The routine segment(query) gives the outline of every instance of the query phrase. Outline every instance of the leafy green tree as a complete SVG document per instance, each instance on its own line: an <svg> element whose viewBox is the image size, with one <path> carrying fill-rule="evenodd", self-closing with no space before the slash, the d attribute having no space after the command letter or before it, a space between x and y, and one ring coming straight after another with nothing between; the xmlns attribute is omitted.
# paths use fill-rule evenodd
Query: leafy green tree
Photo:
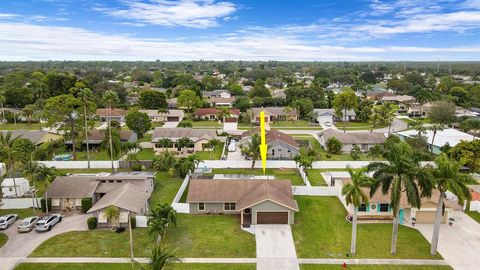
<svg viewBox="0 0 480 270"><path fill-rule="evenodd" d="M14 186L16 186L15 173L16 175L16 165L19 159L21 154L19 150L15 145L16 140L18 140L18 137L13 137L11 130L6 133L0 133L0 160L5 163L10 172L13 182ZM16 187L15 190L15 196L18 196Z"/></svg>
<svg viewBox="0 0 480 270"><path fill-rule="evenodd" d="M177 102L180 107L186 107L189 114L189 120L191 120L191 118L192 110L202 105L202 100L198 97L194 91L190 90L185 90L181 91L179 96L177 100Z"/></svg>
<svg viewBox="0 0 480 270"><path fill-rule="evenodd" d="M368 156L373 158L373 160L378 157L382 155L383 151L382 146L377 144L378 145L375 145L368 150Z"/></svg>
<svg viewBox="0 0 480 270"><path fill-rule="evenodd" d="M358 104L358 100L353 90L349 88L346 88L343 92L335 96L334 100L333 101L333 107L335 110L336 115L340 117L338 118L343 118L343 123L344 121L343 128L344 132L346 132L347 112L347 110L354 110L357 108Z"/></svg>
<svg viewBox="0 0 480 270"><path fill-rule="evenodd" d="M351 151L350 154L351 158L355 161L360 159L362 151L361 150L359 146L358 145L354 145L356 146L353 146Z"/></svg>
<svg viewBox="0 0 480 270"><path fill-rule="evenodd" d="M138 110L130 110L125 117L125 121L128 128L138 134L139 138L143 138L144 134L149 130L152 128L151 120L147 114L143 112L139 112Z"/></svg>
<svg viewBox="0 0 480 270"><path fill-rule="evenodd" d="M179 128L189 128L193 127L193 125L191 121L186 120L182 120L177 126Z"/></svg>
<svg viewBox="0 0 480 270"><path fill-rule="evenodd" d="M355 255L356 251L357 225L357 216L358 208L363 204L368 204L369 198L364 189L368 187L374 180L366 175L366 170L365 168L354 170L348 167L348 171L350 175L351 182L344 185L341 192L345 199L347 205L353 205L352 230L351 246L350 251L351 255Z"/></svg>
<svg viewBox="0 0 480 270"><path fill-rule="evenodd" d="M270 92L265 86L265 81L260 79L258 79L255 83L254 87L251 89L248 95L252 98L256 97L263 98L271 97L271 93Z"/></svg>
<svg viewBox="0 0 480 270"><path fill-rule="evenodd" d="M421 208L421 197L425 196L429 197L431 195L432 185L427 172L422 168L412 158L413 152L409 145L404 142L400 142L392 146L385 155L388 163L380 162L372 162L367 166L368 170L374 172L373 177L376 180L371 184L370 197L372 197L379 188L383 194L389 194L390 198L390 204L393 211L394 218L393 225L391 249L391 253L395 256L398 235L400 204L403 196L406 196L407 201L412 207Z"/></svg>
<svg viewBox="0 0 480 270"><path fill-rule="evenodd" d="M118 143L115 148L114 148L112 134L112 128L111 111L115 105L119 101L117 93L110 90L109 90L105 92L104 93L102 97L103 101L108 107L108 124L107 122L108 128L108 138L109 144L108 148L110 153L111 163L112 170L115 170L113 161L114 159L114 150L119 148ZM115 141L120 141L119 136L118 134L118 140Z"/></svg>
<svg viewBox="0 0 480 270"><path fill-rule="evenodd" d="M5 111L4 106L6 99L4 95L0 95L0 104L2 111L2 124L3 122L6 118L5 115Z"/></svg>
<svg viewBox="0 0 480 270"><path fill-rule="evenodd" d="M246 144L242 145L241 152L246 156L252 159L252 164L251 168L254 168L256 160L260 159L260 145L261 143L260 136L256 133L251 136L250 140L247 141Z"/></svg>
<svg viewBox="0 0 480 270"><path fill-rule="evenodd" d="M467 185L475 183L475 181L471 175L465 173L461 173L462 163L450 160L445 153L439 155L435 161L436 167L430 170L433 181L434 187L440 194L438 200L432 237L431 246L431 250L430 252L432 256L436 254L440 230L441 219L444 214L444 201L446 196L446 192L449 191L453 193L458 198L458 202L463 205L463 202L471 197L470 191Z"/></svg>
<svg viewBox="0 0 480 270"><path fill-rule="evenodd" d="M232 95L237 96L244 96L245 94L241 85L234 83L236 84L231 84L227 86L227 87Z"/></svg>
<svg viewBox="0 0 480 270"><path fill-rule="evenodd" d="M462 129L464 129L466 131L472 131L472 136L473 134L474 138L477 136L480 131L480 118L469 118L462 122Z"/></svg>
<svg viewBox="0 0 480 270"><path fill-rule="evenodd" d="M231 108L226 107L222 107L221 109L220 107L216 115L217 117L217 119L221 120L223 123L224 118L227 118L231 116L232 115L230 109Z"/></svg>
<svg viewBox="0 0 480 270"><path fill-rule="evenodd" d="M311 119L311 115L313 111L313 103L310 99L304 98L303 99L299 99L294 102L293 104L294 106L297 110L299 114L302 119L306 119L310 117Z"/></svg>
<svg viewBox="0 0 480 270"><path fill-rule="evenodd" d="M471 172L480 172L480 141L479 139L471 141L462 141L453 147L452 146L448 152L450 158L456 161L462 161L465 166L469 168Z"/></svg>
<svg viewBox="0 0 480 270"><path fill-rule="evenodd" d="M41 163L37 169L37 179L41 181L44 181L45 190L49 191L48 190L50 183L52 183L55 178L61 174L58 171L55 167L48 167ZM48 206L48 192L45 192L45 199L47 203L47 206ZM46 211L47 215L49 211L49 207L47 207L46 208Z"/></svg>
<svg viewBox="0 0 480 270"><path fill-rule="evenodd" d="M342 146L342 144L337 138L333 137L328 139L326 144L327 152L331 154L340 154L342 151L343 144Z"/></svg>
<svg viewBox="0 0 480 270"><path fill-rule="evenodd" d="M158 91L148 90L144 90L140 92L139 97L139 104L142 108L147 109L161 109L161 108L165 109L167 108L167 104L166 97L164 93Z"/></svg>
<svg viewBox="0 0 480 270"><path fill-rule="evenodd" d="M203 87L206 91L210 91L215 90L221 88L222 84L222 80L216 77L210 76L208 75L203 77L201 82L203 86Z"/></svg>
<svg viewBox="0 0 480 270"><path fill-rule="evenodd" d="M456 121L456 106L454 103L445 101L440 101L433 103L431 107L428 115L432 123L436 123L446 125L446 126L450 125L454 122Z"/></svg>
<svg viewBox="0 0 480 270"><path fill-rule="evenodd" d="M395 115L398 110L398 107L395 105L391 103L385 103L379 107L378 113L380 114L380 119L382 119L383 124L385 124L389 126L388 133L389 135L391 131L391 126L394 119L395 119Z"/></svg>
<svg viewBox="0 0 480 270"><path fill-rule="evenodd" d="M37 203L36 189L37 191L36 185L36 181L38 181L38 174L40 166L36 161L26 161L22 166L23 174L25 177L30 183L33 188L33 192L32 196L33 204L34 206L38 204ZM33 215L37 214L36 213L36 207L33 207L32 206L33 211Z"/></svg>
<svg viewBox="0 0 480 270"><path fill-rule="evenodd" d="M181 149L183 153L186 153L186 148L187 148L191 147L194 143L191 139L187 137L183 137L183 138L178 139L176 143L177 143L177 147Z"/></svg>
<svg viewBox="0 0 480 270"><path fill-rule="evenodd" d="M174 167L176 160L175 156L172 152L166 151L159 155L155 156L153 160L153 166L154 170L159 171L169 171L169 169Z"/></svg>
<svg viewBox="0 0 480 270"><path fill-rule="evenodd" d="M245 111L251 108L251 103L249 98L247 97L238 97L235 102L234 107L242 111Z"/></svg>

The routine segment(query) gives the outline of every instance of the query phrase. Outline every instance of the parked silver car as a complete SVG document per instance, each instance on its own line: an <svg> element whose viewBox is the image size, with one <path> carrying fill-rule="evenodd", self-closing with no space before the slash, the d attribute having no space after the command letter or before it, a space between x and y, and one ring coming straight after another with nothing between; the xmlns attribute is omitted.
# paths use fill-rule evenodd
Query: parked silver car
<svg viewBox="0 0 480 270"><path fill-rule="evenodd" d="M59 214L50 214L52 215L47 215L43 217L36 222L35 229L37 232L50 231L53 226L62 221L62 216Z"/></svg>
<svg viewBox="0 0 480 270"><path fill-rule="evenodd" d="M18 215L16 214L9 214L0 217L0 229L5 230L9 228L18 218Z"/></svg>
<svg viewBox="0 0 480 270"><path fill-rule="evenodd" d="M24 219L22 221L18 227L17 231L21 233L25 232L29 232L32 231L35 227L35 225L37 222L39 218L38 216L32 216Z"/></svg>

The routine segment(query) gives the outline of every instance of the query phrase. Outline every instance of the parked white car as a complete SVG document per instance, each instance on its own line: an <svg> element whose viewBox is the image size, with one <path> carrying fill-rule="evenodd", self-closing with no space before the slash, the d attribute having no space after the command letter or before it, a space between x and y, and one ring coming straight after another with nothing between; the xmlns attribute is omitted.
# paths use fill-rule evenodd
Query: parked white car
<svg viewBox="0 0 480 270"><path fill-rule="evenodd" d="M235 141L231 141L229 145L228 146L228 151L231 152L235 152L236 150L236 145Z"/></svg>
<svg viewBox="0 0 480 270"><path fill-rule="evenodd" d="M330 127L332 126L332 123L330 121L326 121L324 124L325 126Z"/></svg>
<svg viewBox="0 0 480 270"><path fill-rule="evenodd" d="M9 214L0 217L0 229L5 230L9 228L18 218L18 215L16 214Z"/></svg>
<svg viewBox="0 0 480 270"><path fill-rule="evenodd" d="M21 233L25 232L29 232L33 230L39 218L38 216L33 216L23 219L22 221L18 227L17 231Z"/></svg>
<svg viewBox="0 0 480 270"><path fill-rule="evenodd" d="M35 229L37 232L50 231L53 226L62 221L62 216L59 214L50 214L52 215L47 215L38 220L35 226Z"/></svg>

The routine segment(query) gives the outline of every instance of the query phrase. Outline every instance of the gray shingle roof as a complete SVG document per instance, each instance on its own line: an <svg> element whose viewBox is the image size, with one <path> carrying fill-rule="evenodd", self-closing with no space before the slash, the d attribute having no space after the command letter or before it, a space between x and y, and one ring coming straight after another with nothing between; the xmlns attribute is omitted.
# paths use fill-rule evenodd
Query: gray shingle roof
<svg viewBox="0 0 480 270"><path fill-rule="evenodd" d="M155 128L152 138L152 142L157 142L163 138L169 138L174 140L185 137L192 139L194 141L204 137L207 138L212 138L212 139L217 137L216 130L208 129L204 129L182 128Z"/></svg>
<svg viewBox="0 0 480 270"><path fill-rule="evenodd" d="M341 142L344 144L379 144L384 143L386 138L383 133L373 132L357 132L345 133L342 131L331 129L327 129L320 132L319 135L324 137L325 143L329 139L333 137L337 138Z"/></svg>

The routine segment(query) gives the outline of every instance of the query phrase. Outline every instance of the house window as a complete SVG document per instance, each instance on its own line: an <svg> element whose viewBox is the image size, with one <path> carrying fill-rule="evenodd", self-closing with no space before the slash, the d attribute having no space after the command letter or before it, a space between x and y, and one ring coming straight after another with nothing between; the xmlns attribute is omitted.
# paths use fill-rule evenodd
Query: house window
<svg viewBox="0 0 480 270"><path fill-rule="evenodd" d="M388 212L389 210L389 204L379 204L379 208L378 211L381 212Z"/></svg>
<svg viewBox="0 0 480 270"><path fill-rule="evenodd" d="M119 183L122 183L122 180L118 180L115 182Z"/></svg>
<svg viewBox="0 0 480 270"><path fill-rule="evenodd" d="M205 211L205 203L201 202L203 203L198 203L198 211Z"/></svg>
<svg viewBox="0 0 480 270"><path fill-rule="evenodd" d="M101 183L106 183L106 180L101 180Z"/></svg>
<svg viewBox="0 0 480 270"><path fill-rule="evenodd" d="M224 203L224 210L227 211L231 211L236 210L236 204L234 203Z"/></svg>
<svg viewBox="0 0 480 270"><path fill-rule="evenodd" d="M114 183L114 180L109 180L109 183Z"/></svg>
<svg viewBox="0 0 480 270"><path fill-rule="evenodd" d="M364 203L362 203L358 208L358 212L367 212L367 205Z"/></svg>

